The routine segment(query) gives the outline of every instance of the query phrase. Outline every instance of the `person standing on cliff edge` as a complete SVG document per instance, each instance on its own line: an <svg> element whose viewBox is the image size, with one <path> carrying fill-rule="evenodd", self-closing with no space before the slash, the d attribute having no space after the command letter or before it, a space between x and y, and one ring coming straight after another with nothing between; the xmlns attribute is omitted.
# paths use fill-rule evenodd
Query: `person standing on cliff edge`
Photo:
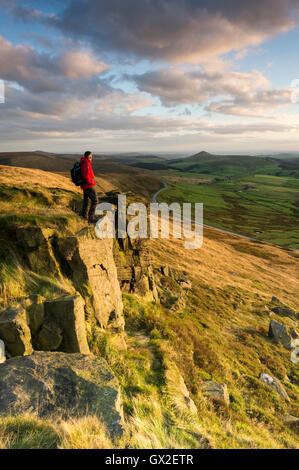
<svg viewBox="0 0 299 470"><path fill-rule="evenodd" d="M98 203L97 193L94 188L96 184L93 171L91 164L93 156L91 151L86 151L83 158L81 158L80 163L82 177L84 181L80 188L83 190L83 199L82 216L84 219L88 219L88 223L95 223L94 214L95 216L95 210ZM89 198L91 202L91 206L87 215L88 208Z"/></svg>

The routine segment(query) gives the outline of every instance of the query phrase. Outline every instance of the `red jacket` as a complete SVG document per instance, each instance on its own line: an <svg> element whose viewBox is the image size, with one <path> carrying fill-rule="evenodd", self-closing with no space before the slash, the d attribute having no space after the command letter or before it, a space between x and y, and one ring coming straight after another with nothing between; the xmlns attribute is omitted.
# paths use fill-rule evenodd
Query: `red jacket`
<svg viewBox="0 0 299 470"><path fill-rule="evenodd" d="M80 160L81 166L81 173L84 180L84 183L80 187L84 190L90 188L96 185L96 182L94 178L94 174L92 168L90 160L84 157L83 156Z"/></svg>

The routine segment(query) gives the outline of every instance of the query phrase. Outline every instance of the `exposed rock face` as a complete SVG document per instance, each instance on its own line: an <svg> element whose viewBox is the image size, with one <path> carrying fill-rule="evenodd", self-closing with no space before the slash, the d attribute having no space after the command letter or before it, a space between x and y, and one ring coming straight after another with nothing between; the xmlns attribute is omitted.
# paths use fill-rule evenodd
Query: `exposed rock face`
<svg viewBox="0 0 299 470"><path fill-rule="evenodd" d="M5 345L3 341L1 339L0 342L0 364L4 362L5 362L6 359L5 354Z"/></svg>
<svg viewBox="0 0 299 470"><path fill-rule="evenodd" d="M54 230L38 227L19 227L16 232L17 240L22 249L25 254L28 264L31 270L37 273L47 275L51 274L54 275L59 275L59 267L52 250L51 244L49 240L54 234Z"/></svg>
<svg viewBox="0 0 299 470"><path fill-rule="evenodd" d="M121 295L116 268L113 257L113 239L108 239L100 240L87 237L78 238L73 237L58 239L57 246L63 272L72 280L75 287L81 294L84 297L89 315L95 315L101 327L110 329L117 332L123 330L124 326L123 309Z"/></svg>
<svg viewBox="0 0 299 470"><path fill-rule="evenodd" d="M55 351L56 350L64 352L73 353L79 352L85 354L89 354L89 349L86 336L85 315L83 298L79 295L71 297L64 297L51 301L43 302L41 297L37 296L33 296L20 300L20 304L12 308L7 309L0 314L0 336L5 342L9 356L15 356L31 354L33 350Z"/></svg>
<svg viewBox="0 0 299 470"><path fill-rule="evenodd" d="M204 394L212 400L218 403L222 403L228 406L229 406L230 402L229 394L228 392L227 385L223 383L217 383L213 381L205 381L202 387Z"/></svg>
<svg viewBox="0 0 299 470"><path fill-rule="evenodd" d="M286 325L285 325L274 320L271 320L270 322L268 334L270 338L273 338L276 342L280 343L287 349L292 349L291 346L292 338L291 334L288 333Z"/></svg>
<svg viewBox="0 0 299 470"><path fill-rule="evenodd" d="M76 290L83 296L85 303L85 310L89 317L96 318L101 328L108 328L113 332L117 333L124 330L124 323L121 294L115 263L113 257L113 240L109 239L101 240L97 239L93 231L87 230L82 236L59 238L59 235L52 230L33 226L35 227L19 227L16 232L17 242L21 249L21 253L31 270L37 273L50 276L59 276L63 274L71 280ZM48 324L40 334L40 348L57 349L62 340L60 331L52 325ZM40 306L41 302L33 299L26 307L29 313L30 328L36 334L43 322L43 307ZM46 347L45 342L48 337L49 343Z"/></svg>
<svg viewBox="0 0 299 470"><path fill-rule="evenodd" d="M71 353L79 352L87 355L90 351L87 343L84 313L84 304L80 295L63 298L52 301L46 301L44 304L44 320L42 326L35 339L35 349L48 351L55 350Z"/></svg>
<svg viewBox="0 0 299 470"><path fill-rule="evenodd" d="M166 390L172 395L176 395L176 407L180 407L183 412L187 411L192 414L197 414L197 408L191 397L184 380L178 368L173 362L164 365L166 365L165 373L166 385Z"/></svg>
<svg viewBox="0 0 299 470"><path fill-rule="evenodd" d="M7 352L10 356L27 355L32 353L31 333L27 323L27 318L25 309L20 305L13 308L8 308L0 313L0 339L4 340Z"/></svg>
<svg viewBox="0 0 299 470"><path fill-rule="evenodd" d="M38 295L33 295L27 298L21 300L23 306L27 312L27 319L31 333L33 338L38 332L40 328L44 321L44 298Z"/></svg>
<svg viewBox="0 0 299 470"><path fill-rule="evenodd" d="M0 365L0 415L16 415L27 412L33 413L41 417L58 417L64 419L74 416L97 415L106 426L112 436L120 436L123 430L122 425L123 417L119 383L104 359L93 355L69 354L54 352L36 352L30 356L13 358Z"/></svg>
<svg viewBox="0 0 299 470"><path fill-rule="evenodd" d="M181 271L171 268L167 266L162 266L158 269L155 269L155 277L159 299L162 305L167 308L173 311L177 311L184 308L186 304L186 301L189 289L191 289L192 283L190 279L188 279L185 273Z"/></svg>
<svg viewBox="0 0 299 470"><path fill-rule="evenodd" d="M122 291L128 293L133 293L140 296L144 296L149 295L153 300L157 301L158 297L151 264L150 249L148 240L139 239L135 240L128 237L124 239L119 239L114 241L114 257L117 269L117 273L120 285Z"/></svg>
<svg viewBox="0 0 299 470"><path fill-rule="evenodd" d="M278 379L269 375L265 373L261 373L259 377L260 380L264 383L269 386L277 392L285 401L289 402L290 400L288 395L285 389L281 383Z"/></svg>
<svg viewBox="0 0 299 470"><path fill-rule="evenodd" d="M33 343L35 351L36 350L53 351L58 350L62 342L63 338L61 329L58 325L53 322L43 324L41 328L36 337L33 338ZM68 352L74 352L73 350Z"/></svg>
<svg viewBox="0 0 299 470"><path fill-rule="evenodd" d="M82 295L84 302L80 296L69 300L63 299L47 302L41 296L35 295L20 299L18 305L11 308L16 313L8 312L0 312L0 338L5 341L8 357L17 355L32 354L32 346L36 350L89 353L85 330L85 318L93 323L97 321L100 327L114 333L113 337L115 345L125 348L123 307L116 267L113 256L113 239L98 240L95 236L94 231L86 229L81 236L60 238L53 230L36 227L19 227L16 232L17 244L21 249L20 254L32 271L49 276L66 276L72 282L74 289Z"/></svg>
<svg viewBox="0 0 299 470"><path fill-rule="evenodd" d="M291 415L290 415L287 414L283 416L283 422L288 425L292 427L296 427L297 429L299 426L299 418L296 417Z"/></svg>

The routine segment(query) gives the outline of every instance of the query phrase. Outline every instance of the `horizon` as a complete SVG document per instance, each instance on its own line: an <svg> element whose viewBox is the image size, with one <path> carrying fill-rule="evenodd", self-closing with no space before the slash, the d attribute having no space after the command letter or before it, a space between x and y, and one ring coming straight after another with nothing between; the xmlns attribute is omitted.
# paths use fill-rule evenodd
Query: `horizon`
<svg viewBox="0 0 299 470"><path fill-rule="evenodd" d="M137 155L148 156L155 155L153 156L166 155L174 155L179 156L183 158L196 155L201 153L205 153L213 155L226 156L224 155L239 156L253 156L268 157L280 155L290 155L299 156L299 151L289 151L285 152L283 151L279 151L264 153L256 153L250 152L238 153L233 151L221 152L215 153L217 152L208 151L204 149L202 150L194 150L189 152L167 151L138 151L138 149L121 152L110 150L109 151L91 150L94 156L100 155L123 156ZM62 154L69 155L80 155L85 153L85 149L80 152L77 150L67 150L69 151L58 150L54 152L48 150L42 149L34 149L36 150L29 149L31 150L16 151L12 150L8 151L4 151L3 153L23 153L21 152L44 153L58 155Z"/></svg>
<svg viewBox="0 0 299 470"><path fill-rule="evenodd" d="M299 39L299 4L294 0L279 2L254 0L250 3L236 4L235 0L207 2L157 0L153 1L127 0L126 5L120 0L92 0L74 1L0 0L0 85L4 85L0 103L0 127L1 151L32 151L36 148L55 153L82 153L83 149L90 148L96 153L183 153L187 155L198 153L197 148L204 148L211 154L262 155L297 152L299 147L298 105L299 101L299 75L296 45Z"/></svg>

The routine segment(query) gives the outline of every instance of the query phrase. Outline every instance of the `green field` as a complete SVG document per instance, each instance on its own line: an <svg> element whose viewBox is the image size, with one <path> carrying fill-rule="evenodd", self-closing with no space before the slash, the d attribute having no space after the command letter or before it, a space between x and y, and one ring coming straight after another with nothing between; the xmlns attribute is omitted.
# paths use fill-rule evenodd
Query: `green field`
<svg viewBox="0 0 299 470"><path fill-rule="evenodd" d="M292 177L257 174L244 177L203 184L191 184L187 181L175 183L168 180L169 188L159 196L159 202L200 202L204 204L204 223L215 227L222 228L258 239L286 247L299 248L298 218L299 214L299 180Z"/></svg>

